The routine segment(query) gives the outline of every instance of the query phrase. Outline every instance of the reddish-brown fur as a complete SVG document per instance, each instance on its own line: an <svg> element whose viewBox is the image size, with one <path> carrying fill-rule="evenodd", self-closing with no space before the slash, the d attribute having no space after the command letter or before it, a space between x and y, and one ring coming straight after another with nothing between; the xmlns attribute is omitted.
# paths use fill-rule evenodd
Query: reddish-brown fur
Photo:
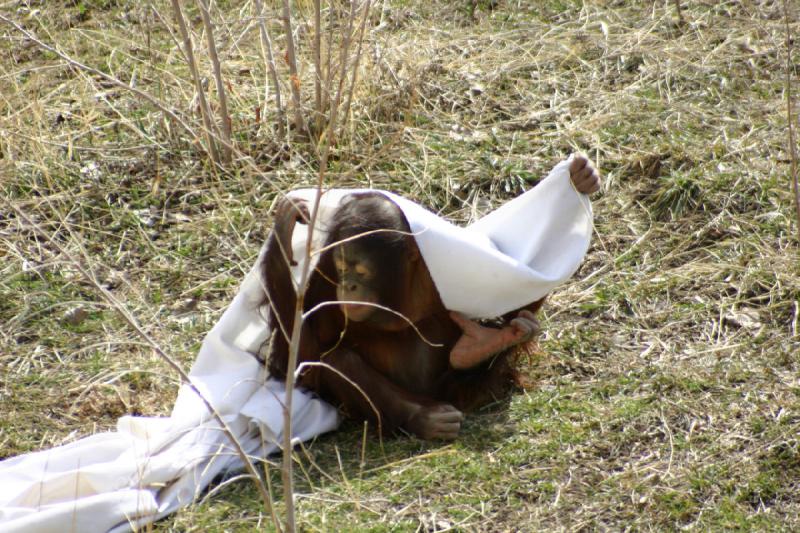
<svg viewBox="0 0 800 533"><path fill-rule="evenodd" d="M344 245L344 259L364 262L372 268L373 277L364 283L348 273L343 283L332 259L340 245L325 252L312 276L303 307L305 312L321 303L348 300L377 302L402 314L415 326L385 311L370 312L362 306L328 305L315 312L303 323L298 362L323 361L349 378L319 366L310 368L301 377L300 384L314 390L327 399L342 406L349 414L370 420L388 434L401 427L423 438L456 438L462 418L460 411L480 406L507 392L514 376L508 350L495 354L496 349L524 342L538 335L538 324L532 314L539 310L544 298L503 318L512 325L494 331L460 318L461 328L451 317L440 298L400 209L384 196L377 193L354 194L338 209L327 245L372 230L396 230L363 237ZM307 217L307 208L286 200L280 206L263 265L263 270L270 306L270 322L276 330L268 365L271 376L285 377L288 360L288 332L292 330L296 299L288 266L294 263L288 248L296 222ZM577 154L570 165L570 178L578 193L591 194L602 188L600 174L585 156ZM356 298L338 298L336 292L347 294L352 283ZM357 384L369 398L369 402L348 380ZM460 337L458 353L450 353ZM347 321L343 308L352 319Z"/></svg>
<svg viewBox="0 0 800 533"><path fill-rule="evenodd" d="M372 406L357 389L336 373L319 366L308 368L298 383L317 392L324 398L343 407L348 414L369 420L388 434L401 427L423 438L454 438L460 426L461 410L468 410L485 404L507 392L514 378L507 350L468 370L454 370L449 363L449 352L462 333L444 307L413 237L408 235L408 223L399 208L386 197L377 193L354 193L337 212L327 244L374 229L389 229L401 232L381 232L357 239L346 245L348 254L374 268L377 274L371 282L381 304L403 314L414 326L392 314L378 310L366 322L347 321L340 305L325 306L313 313L303 324L298 361L323 361L360 386L369 397ZM296 298L287 264L292 259L285 254L296 221L303 218L287 199L280 207L262 267L271 306L270 322L280 326L273 341L269 362L270 375L281 378L285 376L288 357L288 340L283 332L291 332ZM333 264L334 249L324 252L311 278L303 307L306 311L323 302L336 302L339 275ZM432 346L422 338L439 345Z"/></svg>

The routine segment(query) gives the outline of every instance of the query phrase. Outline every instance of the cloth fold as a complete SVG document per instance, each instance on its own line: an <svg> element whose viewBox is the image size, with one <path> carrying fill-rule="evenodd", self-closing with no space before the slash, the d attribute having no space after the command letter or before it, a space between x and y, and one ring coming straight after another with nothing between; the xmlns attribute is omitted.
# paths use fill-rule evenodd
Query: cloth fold
<svg viewBox="0 0 800 533"><path fill-rule="evenodd" d="M115 431L96 434L65 445L0 461L0 532L82 532L127 531L159 519L194 501L219 474L242 469L242 462L196 392L184 384L169 417L120 417ZM592 230L592 211L587 197L575 191L569 179L569 160L559 163L542 183L466 228L455 226L407 199L385 192L404 212L446 308L474 317L495 317L539 299L574 274L588 248ZM249 455L260 458L276 451L282 438L283 383L268 378L257 356L263 357L270 331L262 304L264 294L259 267L264 251L263 247L257 262L245 278L234 300L205 338L189 375L192 383L219 412ZM293 403L294 439L307 440L337 427L339 421L336 409L306 391L296 390ZM341 199L353 190L325 191L312 249L321 247ZM302 264L308 227L298 225L292 239L295 258ZM310 201L317 191L301 190L289 194Z"/></svg>
<svg viewBox="0 0 800 533"><path fill-rule="evenodd" d="M395 202L403 211L445 307L473 318L493 318L522 307L543 297L572 276L579 266L588 249L593 228L591 204L587 195L578 193L574 188L569 175L570 158L556 165L545 179L528 191L506 203L467 227L457 226L409 200L385 191L380 191ZM319 221L315 229L313 248L321 247L325 241L336 210L346 195L366 190L331 189L321 197ZM297 226L293 236L293 251L295 258L304 257L307 226ZM315 188L290 192L290 197L312 202L316 194ZM299 265L294 277L299 281Z"/></svg>

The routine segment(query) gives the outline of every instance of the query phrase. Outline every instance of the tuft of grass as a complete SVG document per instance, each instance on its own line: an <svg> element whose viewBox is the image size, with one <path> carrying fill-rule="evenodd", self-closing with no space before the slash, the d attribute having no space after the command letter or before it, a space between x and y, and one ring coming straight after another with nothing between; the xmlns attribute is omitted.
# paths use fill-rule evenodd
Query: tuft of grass
<svg viewBox="0 0 800 533"><path fill-rule="evenodd" d="M699 207L703 193L701 184L689 174L673 174L663 181L666 181L661 185L651 201L651 212L656 220L670 219L675 220Z"/></svg>

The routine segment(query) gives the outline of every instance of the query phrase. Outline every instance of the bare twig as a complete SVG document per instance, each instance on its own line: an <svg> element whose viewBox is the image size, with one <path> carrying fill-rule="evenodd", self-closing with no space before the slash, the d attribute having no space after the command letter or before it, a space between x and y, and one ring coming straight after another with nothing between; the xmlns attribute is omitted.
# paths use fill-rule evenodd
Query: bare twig
<svg viewBox="0 0 800 533"><path fill-rule="evenodd" d="M346 124L348 120L349 110L351 106L352 98L357 81L358 73L362 51L365 27L368 19L371 5L371 0L367 0L365 4L363 17L359 28L358 45L352 69L352 74L350 86L348 92L347 99L343 111L342 127Z"/></svg>
<svg viewBox="0 0 800 533"><path fill-rule="evenodd" d="M385 228L381 228L379 229L371 230L362 232L355 235L332 242L317 249L312 252L315 255L320 255L329 250L346 243L354 241L367 236L384 233L388 233L415 237L425 232L426 228L418 232L409 232L401 230Z"/></svg>
<svg viewBox="0 0 800 533"><path fill-rule="evenodd" d="M358 391L358 392L365 400L368 403L376 418L378 426L378 433L382 435L382 425L380 412L372 401L368 394L363 389L363 388L338 369L322 361L306 361L297 366L294 372L295 374L295 379L302 373L305 368L315 367L319 367L327 369L336 374Z"/></svg>
<svg viewBox="0 0 800 533"><path fill-rule="evenodd" d="M168 116L194 137L198 137L193 128L178 114L163 104L158 99L151 95L112 76L78 61L56 48L44 42L35 35L12 20L0 13L0 20L12 26L27 38L38 46L56 55L73 67L86 71L118 87L125 89L142 98Z"/></svg>
<svg viewBox="0 0 800 533"><path fill-rule="evenodd" d="M199 7L206 34L206 40L210 58L212 62L213 69L219 103L219 116L223 126L221 127L223 146L222 161L227 164L231 162L232 148L231 144L232 140L231 132L232 128L231 119L228 109L226 92L222 78L221 67L216 47L215 39L206 0L197 0Z"/></svg>
<svg viewBox="0 0 800 533"><path fill-rule="evenodd" d="M333 133L337 123L337 111L341 101L349 51L355 15L355 1L353 0L348 23L341 49L341 59L336 98L330 109L326 131L319 137L319 165L316 186L317 190L311 210L307 233L305 256L302 266L300 280L298 285L293 328L289 349L285 387L286 393L284 412L283 445L283 463L282 473L284 485L284 496L286 508L286 531L294 532L295 525L293 491L293 474L291 440L293 391L295 383L295 374L300 344L303 319L303 304L310 277L313 235L318 216L323 187L325 182ZM288 0L284 0L284 14L288 7Z"/></svg>
<svg viewBox="0 0 800 533"><path fill-rule="evenodd" d="M327 158L329 154L329 148L333 140L333 135L335 131L338 118L338 112L341 102L343 91L344 83L347 76L347 69L350 47L352 41L354 20L356 15L356 0L352 0L346 29L343 36L343 41L340 45L340 58L339 71L336 78L338 86L334 100L329 106L329 112L328 123L325 131L321 133L321 140L324 150L320 150L321 155L325 158L325 165L327 165ZM320 162L320 169L324 165Z"/></svg>
<svg viewBox="0 0 800 533"><path fill-rule="evenodd" d="M336 10L334 9L328 9L328 29L326 33L326 48L325 71L323 77L323 89L322 108L321 110L324 115L330 107L331 99L331 82L333 39L333 28L335 27L334 18Z"/></svg>
<svg viewBox="0 0 800 533"><path fill-rule="evenodd" d="M795 201L797 227L798 235L798 242L800 242L800 188L798 187L797 164L797 157L794 130L794 116L792 90L792 78L791 74L793 66L791 58L792 48L792 41L789 18L789 13L788 0L784 0L784 14L786 30L787 56L786 79L787 117L788 127L789 147L791 162L790 170Z"/></svg>
<svg viewBox="0 0 800 533"><path fill-rule="evenodd" d="M301 86L298 73L291 18L291 12L289 4L289 0L282 0L282 15L287 46L286 57L288 64L290 76L290 84L295 114L295 127L299 132L306 133L306 127L302 111Z"/></svg>
<svg viewBox="0 0 800 533"><path fill-rule="evenodd" d="M285 137L285 118L281 95L281 91L274 58L272 42L266 27L262 5L260 0L255 0L255 8L257 12L258 21L261 39L262 51L266 57L265 61L268 73L274 89L277 115L278 138L282 141ZM265 112L267 98L265 93Z"/></svg>
<svg viewBox="0 0 800 533"><path fill-rule="evenodd" d="M685 21L683 17L682 10L680 2L680 0L673 0L675 7L679 25L684 25Z"/></svg>
<svg viewBox="0 0 800 533"><path fill-rule="evenodd" d="M313 234L318 216L322 190L324 183L328 160L330 143L330 132L336 120L336 106L332 106L325 134L321 136L320 163L317 179L317 192L312 206L306 241L306 251L297 292L295 311L295 316L289 349L286 380L286 405L284 409L284 437L283 476L286 512L286 527L288 531L293 532L295 526L293 492L292 459L291 454L291 433L292 421L291 416L295 378L294 372L296 368L303 320L303 304L311 271L310 267L312 252ZM348 39L346 39L341 56L346 57ZM284 14L288 13L288 0L284 0ZM351 18L349 30L352 26ZM338 98L341 92L341 83Z"/></svg>
<svg viewBox="0 0 800 533"><path fill-rule="evenodd" d="M440 343L436 343L430 340L422 334L413 321L401 313L388 307L373 302L350 300L336 300L332 301L325 301L320 303L302 314L303 321L317 311L323 308L331 306L337 306L343 304L356 304L376 308L392 314L405 321L415 332L420 339L426 344L432 347L443 347L444 345Z"/></svg>
<svg viewBox="0 0 800 533"><path fill-rule="evenodd" d="M184 51L186 55L186 60L193 78L200 105L201 113L208 145L208 153L215 164L220 164L220 158L216 143L212 133L212 124L210 108L205 97L205 93L199 73L193 50L192 42L183 14L179 0L172 0L172 5L175 18L178 24L179 30L183 39Z"/></svg>
<svg viewBox="0 0 800 533"><path fill-rule="evenodd" d="M89 271L56 240L6 197L2 196L3 202L22 220L37 233L47 240L79 271L84 278L94 286L107 301L136 332L180 377L183 383L189 387L200 399L231 442L238 456L242 459L245 468L255 481L267 510L272 511L272 502L264 483L260 482L260 476L255 466L226 422L217 410L194 384L189 376L173 358L169 356L139 324L137 320L117 298L107 289L97 281L93 274ZM279 532L281 527L276 521L275 525Z"/></svg>
<svg viewBox="0 0 800 533"><path fill-rule="evenodd" d="M322 89L321 85L322 77L321 54L321 0L314 0L314 27L313 58L315 73L314 81L315 97L315 129L317 132L321 129L323 121L322 94Z"/></svg>
<svg viewBox="0 0 800 533"><path fill-rule="evenodd" d="M293 393L295 382L295 372L299 350L303 320L302 321L304 299L311 273L311 265L313 234L318 216L322 189L327 165L327 145L323 145L322 156L318 173L317 193L310 214L306 244L306 251L302 266L300 280L298 284L293 327L290 338L285 385L285 394L283 438L283 454L282 475L286 513L285 527L289 533L293 533L295 529L295 519L293 481L292 448L291 442Z"/></svg>

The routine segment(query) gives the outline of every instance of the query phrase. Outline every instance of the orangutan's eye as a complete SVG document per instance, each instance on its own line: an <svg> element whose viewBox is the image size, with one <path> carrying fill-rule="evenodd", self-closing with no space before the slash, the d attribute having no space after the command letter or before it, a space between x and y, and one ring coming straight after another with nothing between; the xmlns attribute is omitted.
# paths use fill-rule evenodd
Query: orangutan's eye
<svg viewBox="0 0 800 533"><path fill-rule="evenodd" d="M334 260L334 265L337 271L337 272L341 273L346 272L347 268L345 263L344 260L339 257L335 257Z"/></svg>
<svg viewBox="0 0 800 533"><path fill-rule="evenodd" d="M360 276L365 277L369 276L370 272L370 271L367 266L361 263L357 263L355 267L355 272Z"/></svg>

